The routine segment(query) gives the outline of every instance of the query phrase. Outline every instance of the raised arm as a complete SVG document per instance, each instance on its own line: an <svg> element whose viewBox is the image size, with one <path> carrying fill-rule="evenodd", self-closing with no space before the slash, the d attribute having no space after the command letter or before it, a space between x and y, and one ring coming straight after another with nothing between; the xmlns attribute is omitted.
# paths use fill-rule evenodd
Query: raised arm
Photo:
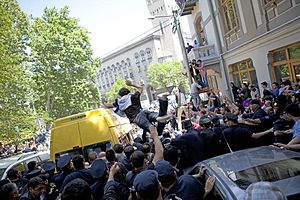
<svg viewBox="0 0 300 200"><path fill-rule="evenodd" d="M157 161L162 160L164 159L163 154L163 146L158 136L157 130L155 126L152 125L149 127L150 131L151 137L153 140L155 148L155 153L152 163L155 165Z"/></svg>
<svg viewBox="0 0 300 200"><path fill-rule="evenodd" d="M144 86L140 84L135 84L131 82L133 81L127 80L126 81L126 85L129 86L136 88L141 94L143 90L143 88Z"/></svg>

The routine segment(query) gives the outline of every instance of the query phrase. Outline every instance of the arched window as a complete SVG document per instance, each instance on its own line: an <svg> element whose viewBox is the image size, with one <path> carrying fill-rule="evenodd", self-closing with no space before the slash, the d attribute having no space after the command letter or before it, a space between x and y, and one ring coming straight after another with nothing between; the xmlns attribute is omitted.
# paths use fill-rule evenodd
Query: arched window
<svg viewBox="0 0 300 200"><path fill-rule="evenodd" d="M138 52L137 54L136 52L134 55L136 62L136 64L140 63L139 56Z"/></svg>
<svg viewBox="0 0 300 200"><path fill-rule="evenodd" d="M145 57L145 53L144 50L141 50L140 53L141 61L144 62L146 61Z"/></svg>
<svg viewBox="0 0 300 200"><path fill-rule="evenodd" d="M146 52L147 59L149 63L152 62L152 51L149 47L148 49L147 47Z"/></svg>
<svg viewBox="0 0 300 200"><path fill-rule="evenodd" d="M128 57L126 60L126 61L129 67L131 66L131 61Z"/></svg>

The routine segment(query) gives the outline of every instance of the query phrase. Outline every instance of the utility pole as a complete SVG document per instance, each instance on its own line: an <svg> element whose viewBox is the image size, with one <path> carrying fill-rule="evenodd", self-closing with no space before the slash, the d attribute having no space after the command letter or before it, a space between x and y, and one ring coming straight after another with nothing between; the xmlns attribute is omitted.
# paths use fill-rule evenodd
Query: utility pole
<svg viewBox="0 0 300 200"><path fill-rule="evenodd" d="M180 44L183 56L183 64L185 68L187 75L189 85L189 89L191 87L192 81L191 75L189 67L189 63L185 46L184 40L182 34L179 18L177 17L178 13L177 9L172 11L173 15L174 22L173 29L172 28L174 34L177 30L177 32Z"/></svg>

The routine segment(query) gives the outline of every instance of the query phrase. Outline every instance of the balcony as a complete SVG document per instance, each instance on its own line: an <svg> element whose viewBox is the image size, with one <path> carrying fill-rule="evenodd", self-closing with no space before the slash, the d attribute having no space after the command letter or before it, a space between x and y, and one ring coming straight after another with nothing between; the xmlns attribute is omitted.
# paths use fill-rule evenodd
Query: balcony
<svg viewBox="0 0 300 200"><path fill-rule="evenodd" d="M197 0L175 0L177 4L180 8L181 12L180 10L180 16L188 15L192 14L192 12L194 8L195 5L196 7L196 3L199 1Z"/></svg>
<svg viewBox="0 0 300 200"><path fill-rule="evenodd" d="M214 58L218 58L218 56L215 50L215 49L214 45L204 45L206 46L201 46L196 48L194 47L187 55L187 56L190 62L193 59L199 60L198 59L204 60L202 61L209 60Z"/></svg>

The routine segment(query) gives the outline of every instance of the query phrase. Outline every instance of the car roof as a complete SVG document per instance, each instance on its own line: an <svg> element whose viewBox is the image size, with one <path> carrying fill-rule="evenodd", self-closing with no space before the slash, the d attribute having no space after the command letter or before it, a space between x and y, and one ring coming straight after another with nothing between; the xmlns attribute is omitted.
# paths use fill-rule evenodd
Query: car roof
<svg viewBox="0 0 300 200"><path fill-rule="evenodd" d="M238 172L243 170L273 162L283 160L294 158L300 158L300 153L276 147L266 146L262 146L264 147L259 147L237 151L212 158L201 162L208 166L208 170L213 170L213 174L217 176L220 181L225 187L230 188L231 192L239 199L243 198L245 194L245 190L242 189L236 184L228 177L230 173ZM299 193L300 183L300 176L293 177L272 182L280 188L286 196ZM199 162L198 164L195 166L199 166Z"/></svg>
<svg viewBox="0 0 300 200"><path fill-rule="evenodd" d="M284 160L297 157L300 157L300 153L284 149L281 149L277 147L266 146L262 146L262 147L247 149L242 150L231 153L229 153L209 159L204 162L208 165L209 165L216 162L223 170L236 172L244 170L254 166L257 166L265 164L276 161Z"/></svg>
<svg viewBox="0 0 300 200"><path fill-rule="evenodd" d="M37 153L38 152L27 152L29 153L24 153L20 154L10 157L4 158L0 160L0 168L6 168L10 165L20 160L28 157Z"/></svg>
<svg viewBox="0 0 300 200"><path fill-rule="evenodd" d="M15 162L9 162L6 167L2 167L5 165L3 163L3 166L0 166L0 168L6 168L5 172L3 174L1 178L0 176L0 179L4 179L2 178L5 177L7 172L8 171L10 166L15 164L17 163L21 163L27 160L34 158L38 156L48 155L49 159L50 157L50 152L48 151L44 151L40 152L34 152L34 153L22 158L22 154L19 155L21 156L16 156L16 158L14 158L11 160ZM17 158L19 159L16 159Z"/></svg>

